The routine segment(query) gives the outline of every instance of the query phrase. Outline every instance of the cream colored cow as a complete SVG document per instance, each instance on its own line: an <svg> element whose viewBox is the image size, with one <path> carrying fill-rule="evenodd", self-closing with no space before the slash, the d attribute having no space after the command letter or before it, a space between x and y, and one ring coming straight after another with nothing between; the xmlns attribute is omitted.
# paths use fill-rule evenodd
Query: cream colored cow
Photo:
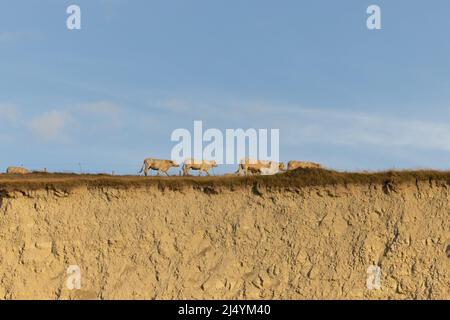
<svg viewBox="0 0 450 320"><path fill-rule="evenodd" d="M253 174L259 174L262 167L263 168L270 168L270 162L268 161L251 159L247 158L245 158L240 160L240 163L237 171L235 172L241 175L243 174L248 176L249 172Z"/></svg>
<svg viewBox="0 0 450 320"><path fill-rule="evenodd" d="M240 175L248 175L250 171L253 174L272 175L280 172L285 171L285 167L284 163L278 163L273 161L263 160L258 160L246 158L245 159L241 159L239 167L236 173Z"/></svg>
<svg viewBox="0 0 450 320"><path fill-rule="evenodd" d="M9 168L8 166L6 173L11 174L26 174L31 173L26 168L20 167L16 167L10 166Z"/></svg>
<svg viewBox="0 0 450 320"><path fill-rule="evenodd" d="M302 161L296 161L292 160L288 162L288 170L293 170L301 168L307 168L312 169L310 168L318 169L323 167L320 164L312 162Z"/></svg>
<svg viewBox="0 0 450 320"><path fill-rule="evenodd" d="M217 165L216 161L212 160L213 161L207 160L201 160L203 161L192 159L187 159L184 161L183 170L183 175L189 175L189 170L194 170L199 171L199 176L203 172L205 172L209 177L210 175L209 170L212 168L217 167Z"/></svg>
<svg viewBox="0 0 450 320"><path fill-rule="evenodd" d="M270 170L271 167L278 166L278 171L285 171L284 163L279 163L271 161L265 160L258 160L246 158L240 160L240 164L236 173L240 175L248 175L249 173L256 174L261 174L262 170L267 174L269 172L273 172L277 170L273 169ZM268 171L263 169L268 169Z"/></svg>
<svg viewBox="0 0 450 320"><path fill-rule="evenodd" d="M143 165L140 171L138 172L140 173L144 172L145 176L147 176L150 169L151 170L156 170L157 172L158 177L162 171L164 173L168 176L169 176L167 171L172 167L179 167L179 163L178 165L175 161L169 160L164 160L158 159L148 158L144 160Z"/></svg>
<svg viewBox="0 0 450 320"><path fill-rule="evenodd" d="M260 168L260 171L261 175L274 175L279 173L285 171L284 163L270 162L270 164L269 168L265 167Z"/></svg>

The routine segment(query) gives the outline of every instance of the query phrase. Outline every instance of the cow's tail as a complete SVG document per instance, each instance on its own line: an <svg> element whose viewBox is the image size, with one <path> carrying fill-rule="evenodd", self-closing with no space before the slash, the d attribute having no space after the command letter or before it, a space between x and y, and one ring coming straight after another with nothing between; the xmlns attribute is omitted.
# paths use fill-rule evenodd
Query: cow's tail
<svg viewBox="0 0 450 320"><path fill-rule="evenodd" d="M140 171L137 173L140 174L144 171L145 163L145 161L142 166Z"/></svg>

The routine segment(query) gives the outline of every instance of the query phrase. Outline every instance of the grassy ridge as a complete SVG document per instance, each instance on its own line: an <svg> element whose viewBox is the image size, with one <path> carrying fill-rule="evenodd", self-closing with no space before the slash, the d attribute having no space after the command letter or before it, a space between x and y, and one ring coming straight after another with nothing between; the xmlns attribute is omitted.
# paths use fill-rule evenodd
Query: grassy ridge
<svg viewBox="0 0 450 320"><path fill-rule="evenodd" d="M251 176L247 177L231 176L198 177L194 176L184 177L175 176L169 177L154 177L97 175L88 175L49 173L34 173L26 175L18 175L0 174L0 191L48 189L68 189L81 186L94 187L109 187L128 188L148 186L156 186L175 190L187 187L204 188L209 189L215 187L225 187L233 189L242 186L279 187L293 187L362 184L399 184L407 182L426 181L440 181L450 184L450 171L424 170L415 170L372 172L342 172L320 169L300 169L272 176Z"/></svg>

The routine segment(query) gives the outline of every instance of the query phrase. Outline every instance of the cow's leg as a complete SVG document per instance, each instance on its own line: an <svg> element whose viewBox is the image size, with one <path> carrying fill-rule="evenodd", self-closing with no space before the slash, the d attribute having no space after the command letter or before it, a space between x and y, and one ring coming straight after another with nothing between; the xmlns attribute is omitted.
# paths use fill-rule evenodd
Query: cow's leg
<svg viewBox="0 0 450 320"><path fill-rule="evenodd" d="M163 172L167 175L165 176L169 176L170 175L166 172L168 171L165 171Z"/></svg>

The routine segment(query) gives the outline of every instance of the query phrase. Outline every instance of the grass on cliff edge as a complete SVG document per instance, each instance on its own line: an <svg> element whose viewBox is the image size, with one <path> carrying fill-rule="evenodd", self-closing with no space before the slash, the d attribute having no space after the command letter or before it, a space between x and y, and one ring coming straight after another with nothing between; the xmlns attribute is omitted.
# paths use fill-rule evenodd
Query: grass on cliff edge
<svg viewBox="0 0 450 320"><path fill-rule="evenodd" d="M185 187L201 188L207 191L214 192L214 187L226 187L232 189L244 186L273 187L293 187L358 184L369 184L394 185L408 182L425 181L440 181L450 185L450 171L420 170L415 170L372 172L343 172L321 169L300 169L272 176L251 176L247 177L235 176L221 176L203 177L191 176L185 177L175 176L167 177L115 176L98 174L88 175L53 173L34 173L26 175L20 175L0 174L0 192L17 190L21 191L43 189L69 189L80 186L95 187L109 187L128 188L148 186L156 186L163 189L179 190Z"/></svg>

